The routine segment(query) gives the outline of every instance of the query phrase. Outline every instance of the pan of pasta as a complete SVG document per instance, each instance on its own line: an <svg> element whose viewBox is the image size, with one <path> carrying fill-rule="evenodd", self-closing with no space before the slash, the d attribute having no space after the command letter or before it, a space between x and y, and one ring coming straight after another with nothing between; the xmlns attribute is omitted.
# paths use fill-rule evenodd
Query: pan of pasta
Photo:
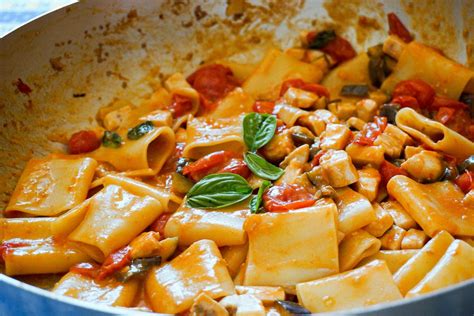
<svg viewBox="0 0 474 316"><path fill-rule="evenodd" d="M331 313L362 315L472 315L474 311L474 14L471 1L302 1L96 1L88 0L59 9L29 23L0 40L0 180L0 292L0 315L100 315L153 313L187 315L281 315Z"/></svg>

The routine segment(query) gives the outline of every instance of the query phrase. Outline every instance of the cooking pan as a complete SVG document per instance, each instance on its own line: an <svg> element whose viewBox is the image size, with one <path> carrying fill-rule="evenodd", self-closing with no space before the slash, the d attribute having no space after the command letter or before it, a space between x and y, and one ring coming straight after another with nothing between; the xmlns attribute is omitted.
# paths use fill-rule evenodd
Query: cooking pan
<svg viewBox="0 0 474 316"><path fill-rule="evenodd" d="M348 37L359 52L382 41L387 33L385 18L387 12L395 12L408 24L418 40L441 49L449 56L474 68L474 12L471 1L433 1L403 2L367 0L347 1L239 1L123 1L103 0L99 1L81 1L52 12L30 22L0 39L0 209L4 208L26 162L33 156L40 156L52 151L63 150L65 141L71 132L95 124L94 116L98 108L111 102L116 98L125 98L137 103L151 92L150 84L176 71L188 73L202 62L227 58L237 61L257 62L269 47L287 48L295 44L300 30L331 26ZM100 306L57 295L0 274L0 315L41 315L48 314L89 315L136 314L140 311ZM439 315L474 315L474 281L470 281L421 297L343 313L347 314L390 315L414 314ZM18 85L20 81L31 88L31 92L19 92Z"/></svg>

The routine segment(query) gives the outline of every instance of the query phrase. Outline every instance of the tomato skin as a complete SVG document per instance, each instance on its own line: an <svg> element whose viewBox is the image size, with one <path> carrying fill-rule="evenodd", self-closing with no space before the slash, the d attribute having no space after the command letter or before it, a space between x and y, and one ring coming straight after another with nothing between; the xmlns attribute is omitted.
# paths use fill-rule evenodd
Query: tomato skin
<svg viewBox="0 0 474 316"><path fill-rule="evenodd" d="M302 187L294 184L290 185L286 184L276 185L271 187L264 193L263 198L263 202L264 208L270 212L286 212L291 210L296 209L312 206L316 201L313 195L307 191Z"/></svg>
<svg viewBox="0 0 474 316"><path fill-rule="evenodd" d="M323 96L328 98L329 100L330 96L329 90L325 87L321 85L313 83L307 83L305 82L301 79L288 79L283 82L280 89L280 96L283 96L290 87L292 87L310 92L314 93L319 96Z"/></svg>
<svg viewBox="0 0 474 316"><path fill-rule="evenodd" d="M271 101L255 101L255 102L253 105L253 111L258 113L273 114L274 109L275 105L275 102Z"/></svg>
<svg viewBox="0 0 474 316"><path fill-rule="evenodd" d="M236 156L235 152L229 151L219 151L207 155L192 163L187 165L183 169L183 175L188 176L195 181L199 181L203 177L209 174L217 171L221 169L228 161Z"/></svg>
<svg viewBox="0 0 474 316"><path fill-rule="evenodd" d="M79 154L91 152L100 147L101 143L100 139L97 136L93 131L87 130L83 130L73 134L69 140L68 145L70 155L71 154Z"/></svg>
<svg viewBox="0 0 474 316"><path fill-rule="evenodd" d="M188 77L187 80L193 88L197 90L208 102L213 103L224 97L230 91L239 86L238 80L234 76L230 68L219 64L211 64L202 67L197 70Z"/></svg>
<svg viewBox="0 0 474 316"><path fill-rule="evenodd" d="M411 96L396 96L398 97L394 97L391 102L395 104L399 104L401 108L408 107L413 109L417 111L420 111L420 106L416 98Z"/></svg>
<svg viewBox="0 0 474 316"><path fill-rule="evenodd" d="M472 132L473 120L467 110L455 109L454 113L444 125L453 130L468 138L472 141L474 140L474 135Z"/></svg>
<svg viewBox="0 0 474 316"><path fill-rule="evenodd" d="M164 233L165 227L168 221L172 214L173 213L162 213L155 221L150 227L153 231L159 232L160 236L160 239L164 239Z"/></svg>
<svg viewBox="0 0 474 316"><path fill-rule="evenodd" d="M336 38L328 43L325 47L321 48L321 52L322 51L328 54L338 63L340 63L351 59L356 56L356 52L352 46L348 41L341 37L336 35Z"/></svg>
<svg viewBox="0 0 474 316"><path fill-rule="evenodd" d="M92 278L97 278L100 271L100 267L98 264L85 262L86 263L80 263L75 265L70 268L70 272L78 273L78 274Z"/></svg>
<svg viewBox="0 0 474 316"><path fill-rule="evenodd" d="M19 78L15 83L16 87L17 87L18 91L24 94L29 95L32 91L32 89L25 83Z"/></svg>
<svg viewBox="0 0 474 316"><path fill-rule="evenodd" d="M244 178L248 178L250 175L250 170L245 163L243 159L240 159L234 158L229 161L229 163L216 173L232 173L237 174L243 177Z"/></svg>
<svg viewBox="0 0 474 316"><path fill-rule="evenodd" d="M432 109L440 109L444 107L446 108L459 109L466 109L468 108L467 104L462 103L462 102L447 98L448 97L439 96L435 96L435 97L430 107Z"/></svg>
<svg viewBox="0 0 474 316"><path fill-rule="evenodd" d="M390 13L386 16L388 17L389 29L389 34L398 36L402 40L407 43L412 42L413 38L408 30L395 13Z"/></svg>
<svg viewBox="0 0 474 316"><path fill-rule="evenodd" d="M366 124L361 132L354 138L353 143L365 146L371 146L374 142L377 137L382 134L386 127L388 123L386 117L374 116L374 122L370 122Z"/></svg>
<svg viewBox="0 0 474 316"><path fill-rule="evenodd" d="M392 98L403 96L410 96L415 98L421 108L426 108L430 107L434 100L435 96L435 90L427 83L422 80L415 79L413 80L407 80L401 81L396 85L392 94Z"/></svg>
<svg viewBox="0 0 474 316"><path fill-rule="evenodd" d="M102 280L120 270L131 263L131 248L128 246L126 246L108 255L104 261L97 276L97 280Z"/></svg>
<svg viewBox="0 0 474 316"><path fill-rule="evenodd" d="M445 124L450 121L453 117L456 111L456 109L448 107L441 107L435 117L435 119L443 124Z"/></svg>
<svg viewBox="0 0 474 316"><path fill-rule="evenodd" d="M401 168L396 166L388 161L384 160L381 165L379 171L381 176L382 184L386 185L390 179L396 175L403 175L408 176L408 174L405 170Z"/></svg>
<svg viewBox="0 0 474 316"><path fill-rule="evenodd" d="M472 189L474 189L474 172L470 171L467 171L461 175L458 176L455 180L456 185L465 193L469 192Z"/></svg>
<svg viewBox="0 0 474 316"><path fill-rule="evenodd" d="M178 94L174 94L172 98L172 103L169 107L169 109L172 113L174 118L176 118L184 115L188 113L192 110L193 106L193 101L189 97L180 95Z"/></svg>

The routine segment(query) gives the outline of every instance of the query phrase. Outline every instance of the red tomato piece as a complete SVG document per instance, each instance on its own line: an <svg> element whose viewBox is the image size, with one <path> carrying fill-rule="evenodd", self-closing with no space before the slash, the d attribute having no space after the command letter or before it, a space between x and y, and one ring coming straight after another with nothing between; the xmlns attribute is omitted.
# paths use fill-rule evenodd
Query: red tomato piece
<svg viewBox="0 0 474 316"><path fill-rule="evenodd" d="M172 103L169 107L169 109L172 113L174 118L176 118L184 115L188 113L192 110L193 106L193 102L192 101L189 97L180 95L178 94L174 94L172 98Z"/></svg>
<svg viewBox="0 0 474 316"><path fill-rule="evenodd" d="M102 280L120 270L131 263L131 248L128 246L126 246L110 254L104 261L97 276L97 280Z"/></svg>
<svg viewBox="0 0 474 316"><path fill-rule="evenodd" d="M250 175L250 171L243 159L234 158L232 159L231 159L227 165L217 172L220 173L232 173L237 174L247 179Z"/></svg>
<svg viewBox="0 0 474 316"><path fill-rule="evenodd" d="M165 227L168 221L172 214L173 213L162 213L155 221L150 227L151 230L155 231L160 233L160 239L163 239L164 237L164 233Z"/></svg>
<svg viewBox="0 0 474 316"><path fill-rule="evenodd" d="M398 36L402 40L407 43L412 42L413 38L408 30L395 13L390 13L386 16L388 17L389 29L389 34Z"/></svg>
<svg viewBox="0 0 474 316"><path fill-rule="evenodd" d="M470 171L467 171L461 175L458 176L455 180L456 185L465 193L469 192L472 189L474 189L474 180L473 182L474 176L474 172Z"/></svg>
<svg viewBox="0 0 474 316"><path fill-rule="evenodd" d="M451 118L444 124L449 128L453 130L470 139L471 141L474 140L471 127L474 122L467 110L456 109Z"/></svg>
<svg viewBox="0 0 474 316"><path fill-rule="evenodd" d="M286 212L290 210L308 207L314 204L316 201L313 195L300 186L295 184L290 185L286 184L272 186L267 190L266 190L263 196L263 201L265 209L271 212Z"/></svg>
<svg viewBox="0 0 474 316"><path fill-rule="evenodd" d="M69 140L68 145L70 155L71 154L79 154L91 152L100 147L101 143L100 139L97 136L93 131L87 130L83 130L73 134Z"/></svg>
<svg viewBox="0 0 474 316"><path fill-rule="evenodd" d="M275 104L275 102L271 101L255 101L255 103L253 105L253 111L259 113L261 113L272 114L274 110Z"/></svg>
<svg viewBox="0 0 474 316"><path fill-rule="evenodd" d="M192 163L187 165L183 169L183 175L188 176L194 181L198 181L205 176L209 174L214 173L218 171L226 165L232 158L236 157L235 153L231 151L219 151L207 155Z"/></svg>
<svg viewBox="0 0 474 316"><path fill-rule="evenodd" d="M224 97L230 91L239 86L239 82L234 76L230 68L217 64L210 64L212 65L207 65L200 68L189 76L187 80L204 98L211 102L215 102Z"/></svg>
<svg viewBox="0 0 474 316"><path fill-rule="evenodd" d="M448 97L439 96L435 96L430 108L434 110L435 109L439 109L443 107L447 108L458 109L466 109L468 108L467 104L462 103L462 102L447 98Z"/></svg>
<svg viewBox="0 0 474 316"><path fill-rule="evenodd" d="M303 90L314 93L319 96L323 96L329 98L330 96L329 90L325 87L321 85L313 83L307 83L305 82L301 79L288 79L283 82L280 89L280 96L283 96L290 87L291 87Z"/></svg>
<svg viewBox="0 0 474 316"><path fill-rule="evenodd" d="M312 163L311 161L311 165L314 167L315 166L319 166L320 162L320 158L328 151L324 150L320 150L313 158Z"/></svg>
<svg viewBox="0 0 474 316"><path fill-rule="evenodd" d="M377 137L382 134L385 129L387 125L387 118L383 117L375 116L373 122L366 123L362 131L354 138L353 143L365 146L371 146L374 142Z"/></svg>
<svg viewBox="0 0 474 316"><path fill-rule="evenodd" d="M399 104L402 108L407 107L411 108L417 111L420 111L420 106L416 98L411 96L396 96L398 97L394 97L391 102L395 104Z"/></svg>
<svg viewBox="0 0 474 316"><path fill-rule="evenodd" d="M408 173L403 169L385 160L384 160L381 165L379 171L381 175L381 182L385 185L387 184L390 179L396 175L403 175L408 176Z"/></svg>
<svg viewBox="0 0 474 316"><path fill-rule="evenodd" d="M338 63L340 63L351 59L356 56L356 52L352 46L348 41L341 37L336 35L336 38L328 43L325 47L321 48L321 52L322 51L328 54Z"/></svg>
<svg viewBox="0 0 474 316"><path fill-rule="evenodd" d="M403 96L411 96L415 98L421 108L426 108L430 107L434 100L435 96L435 90L427 83L422 80L415 79L413 80L407 80L401 81L396 85L392 94L392 98Z"/></svg>
<svg viewBox="0 0 474 316"><path fill-rule="evenodd" d="M455 108L445 107L441 107L435 117L437 121L441 122L441 123L445 124L452 119L456 111L456 109Z"/></svg>
<svg viewBox="0 0 474 316"><path fill-rule="evenodd" d="M80 263L75 265L70 268L70 272L72 272L80 274L94 279L98 277L100 270L100 265L94 263L90 263L86 262L84 263Z"/></svg>

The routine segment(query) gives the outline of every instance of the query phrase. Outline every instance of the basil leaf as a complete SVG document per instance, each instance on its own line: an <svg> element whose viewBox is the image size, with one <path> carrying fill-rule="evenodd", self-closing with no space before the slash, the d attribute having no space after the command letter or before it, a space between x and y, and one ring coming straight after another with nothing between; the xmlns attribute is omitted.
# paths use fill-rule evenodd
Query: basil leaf
<svg viewBox="0 0 474 316"><path fill-rule="evenodd" d="M244 141L250 151L255 151L260 148L267 144L272 138L275 132L276 128L276 117L272 115L268 114L253 113L249 113L244 117L243 122L243 135Z"/></svg>
<svg viewBox="0 0 474 316"><path fill-rule="evenodd" d="M269 180L277 180L285 171L279 168L268 162L263 158L255 153L247 152L244 156L244 160L247 165L252 172L256 175L264 179Z"/></svg>
<svg viewBox="0 0 474 316"><path fill-rule="evenodd" d="M264 192L271 184L271 182L264 180L261 185L258 191L257 195L254 195L251 200L249 205L251 213L255 214L260 213L260 206L262 205L262 201Z"/></svg>
<svg viewBox="0 0 474 316"><path fill-rule="evenodd" d="M103 136L102 139L102 143L104 147L113 148L117 148L121 147L122 143L122 139L120 135L115 132L109 131L105 131Z"/></svg>
<svg viewBox="0 0 474 316"><path fill-rule="evenodd" d="M336 38L336 34L334 30L326 30L320 32L308 43L308 47L312 49L317 49L324 48L328 43L332 41Z"/></svg>
<svg viewBox="0 0 474 316"><path fill-rule="evenodd" d="M252 189L244 178L236 174L230 173L222 173L218 174L212 174L205 177L193 186L187 195L186 203L188 207L203 208L220 208L235 204L248 198L252 193Z"/></svg>
<svg viewBox="0 0 474 316"><path fill-rule="evenodd" d="M154 126L153 122L149 121L140 124L130 129L129 130L127 134L128 139L132 140L136 140L142 137L147 133L153 130Z"/></svg>

